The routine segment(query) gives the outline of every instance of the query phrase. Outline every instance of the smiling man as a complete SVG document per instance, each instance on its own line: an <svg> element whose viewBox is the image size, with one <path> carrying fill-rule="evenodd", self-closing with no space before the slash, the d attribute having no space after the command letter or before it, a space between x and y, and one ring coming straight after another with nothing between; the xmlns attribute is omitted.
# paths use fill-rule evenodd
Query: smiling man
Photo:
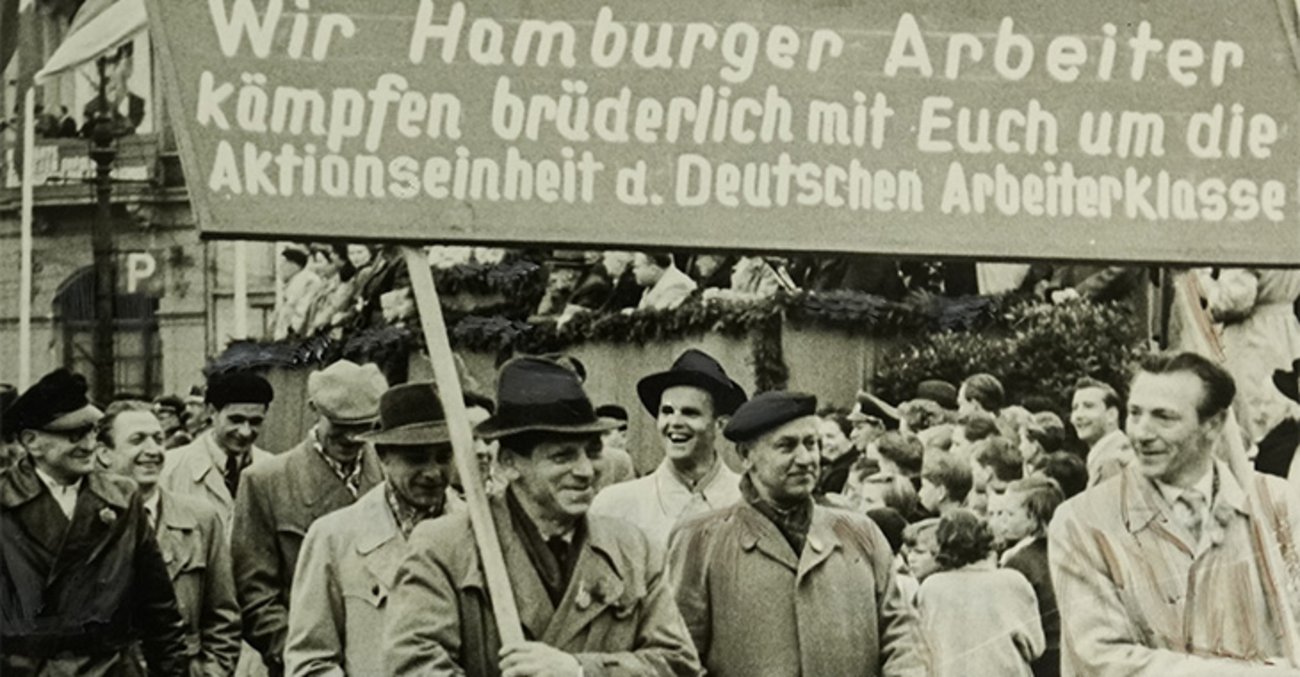
<svg viewBox="0 0 1300 677"><path fill-rule="evenodd" d="M360 436L372 430L379 417L380 399L389 386L383 375L374 364L360 365L341 359L307 378L308 403L318 420L299 445L248 472L235 506L232 546L235 580L243 617L244 640L260 653L272 677L281 674L293 578L303 540L314 520L354 503L358 497L383 481L383 472L372 448Z"/></svg>
<svg viewBox="0 0 1300 677"><path fill-rule="evenodd" d="M157 538L187 631L186 644L195 674L208 675L232 674L240 654L240 614L235 595L229 548L217 510L203 501L173 494L157 486L165 452L165 433L150 404L136 401L119 401L109 405L97 426L97 438L101 446L101 461L110 471L134 480L138 486L146 514Z"/></svg>
<svg viewBox="0 0 1300 677"><path fill-rule="evenodd" d="M1219 366L1193 353L1151 355L1142 363L1131 384L1126 426L1137 460L1121 472L1061 505L1049 529L1049 562L1061 615L1061 674L1191 675L1294 675L1298 666L1279 619L1283 606L1270 589L1291 595L1290 610L1296 609L1300 572L1295 547L1300 541L1300 499L1278 478L1253 473L1245 488L1225 463L1215 458L1214 449L1226 443L1225 422L1236 391L1232 377ZM1262 530L1271 532L1274 553L1260 536Z"/></svg>
<svg viewBox="0 0 1300 677"><path fill-rule="evenodd" d="M502 647L484 581L485 577L467 513L419 524L411 535L408 557L400 567L390 600L385 637L385 675L465 674L474 677L493 675L698 675L698 660L662 572L662 565L639 532L611 519L587 515L600 469L601 433L619 426L618 421L597 416L575 373L552 360L527 357L506 362L498 376L497 413L476 427L477 435L501 441L499 463L510 482L503 497L491 499L492 516L527 641Z"/></svg>
<svg viewBox="0 0 1300 677"><path fill-rule="evenodd" d="M208 380L204 397L207 416L211 417L211 427L188 445L177 448L166 455L160 485L174 494L196 498L216 508L229 534L235 499L243 473L253 466L272 459L271 453L255 446L265 420L268 407L274 396L273 387L260 375L244 372L212 375Z"/></svg>
<svg viewBox="0 0 1300 677"><path fill-rule="evenodd" d="M818 477L820 446L815 396L800 393L770 392L758 395L739 408L724 430L727 438L737 443L746 468L741 487L743 502L688 520L673 533L669 553L669 568L678 605L709 675L747 677L751 675L824 676L926 675L915 616L896 583L891 548L875 523L864 515L817 506L811 496Z"/></svg>
<svg viewBox="0 0 1300 677"><path fill-rule="evenodd" d="M1103 382L1088 377L1077 382L1072 398L1070 421L1079 440L1090 446L1087 456L1088 485L1093 486L1120 472L1134 460L1134 453L1128 438L1121 429L1121 408L1124 404L1115 389Z"/></svg>
<svg viewBox="0 0 1300 677"><path fill-rule="evenodd" d="M449 489L455 474L449 434L433 382L397 385L385 392L380 402L381 429L359 438L373 444L387 479L352 504L317 520L307 532L294 578L286 644L286 672L290 675L383 675L383 629L396 572L405 555L410 534L419 522L460 510L462 504Z"/></svg>
<svg viewBox="0 0 1300 677"><path fill-rule="evenodd" d="M41 379L6 408L0 426L15 435L28 456L0 476L0 674L8 676L51 675L165 675L179 677L192 674L184 640L184 627L164 560L149 524L144 504L132 481L96 469L95 425L103 413L87 401L85 379L62 368Z"/></svg>
<svg viewBox="0 0 1300 677"><path fill-rule="evenodd" d="M640 528L656 551L664 553L671 530L682 519L739 501L739 476L724 465L715 444L729 415L747 400L744 390L730 378L714 358L698 350L691 349L684 352L667 371L650 374L637 383L638 394L647 411L655 418L665 458L655 471L642 478L610 486L601 491L592 507L593 513L620 518Z"/></svg>

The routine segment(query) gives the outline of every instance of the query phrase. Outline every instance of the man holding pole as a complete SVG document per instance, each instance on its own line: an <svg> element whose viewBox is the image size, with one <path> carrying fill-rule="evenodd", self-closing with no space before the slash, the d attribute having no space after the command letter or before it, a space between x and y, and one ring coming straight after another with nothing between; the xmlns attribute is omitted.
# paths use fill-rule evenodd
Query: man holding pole
<svg viewBox="0 0 1300 677"><path fill-rule="evenodd" d="M620 424L597 416L575 373L552 361L525 356L505 364L498 379L497 413L479 425L476 433L501 442L499 463L511 482L504 496L491 500L490 511L501 554L479 554L468 513L422 523L412 533L407 557L398 572L386 621L386 673L392 675L439 674L496 675L605 674L609 671L661 675L694 675L701 671L696 654L656 558L642 534L614 520L587 515L600 465L601 433ZM499 624L486 587L489 580L507 580L523 628L524 642L504 640L514 632Z"/></svg>
<svg viewBox="0 0 1300 677"><path fill-rule="evenodd" d="M1232 377L1218 365L1194 353L1152 355L1143 362L1132 383L1127 408L1127 432L1136 453L1136 463L1060 507L1048 533L1050 565L1061 614L1062 675L1295 675L1300 667L1300 638L1296 632L1300 564L1295 546L1300 542L1300 499L1280 479L1253 473L1246 465L1242 442L1228 410L1236 392ZM1229 450L1228 462L1215 457L1216 448Z"/></svg>

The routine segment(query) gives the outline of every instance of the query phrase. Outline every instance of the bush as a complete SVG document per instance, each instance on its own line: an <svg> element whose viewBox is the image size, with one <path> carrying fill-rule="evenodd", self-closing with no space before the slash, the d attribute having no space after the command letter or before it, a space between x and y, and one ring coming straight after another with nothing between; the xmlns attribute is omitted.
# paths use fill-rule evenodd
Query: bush
<svg viewBox="0 0 1300 677"><path fill-rule="evenodd" d="M1024 303L1011 307L997 329L981 332L945 332L933 334L883 357L873 380L873 390L889 401L900 402L911 398L919 381L937 377L958 385L966 375L988 371L1002 381L1011 404L1033 395L1048 397L1059 413L1068 411L1073 385L1080 377L1089 376L1111 384L1124 394L1130 368L1146 348L1138 320L1121 305L1077 301L1059 305Z"/></svg>

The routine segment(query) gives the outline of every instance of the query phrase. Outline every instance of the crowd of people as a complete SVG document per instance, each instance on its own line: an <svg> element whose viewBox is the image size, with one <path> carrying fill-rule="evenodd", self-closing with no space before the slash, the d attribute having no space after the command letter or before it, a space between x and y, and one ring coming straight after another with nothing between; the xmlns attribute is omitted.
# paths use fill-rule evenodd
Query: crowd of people
<svg viewBox="0 0 1300 677"><path fill-rule="evenodd" d="M1231 414L1237 390L1229 372L1195 353L1152 354L1125 384L1080 380L1067 417L1006 391L993 374L973 374L959 383L920 380L913 398L895 405L862 391L850 410L825 405L814 394L782 391L748 394L711 355L694 349L635 383L644 415L655 421L657 468L636 478L624 435L630 413L616 406L594 406L584 390L585 367L571 356L516 357L500 367L494 394L465 389L464 411L474 430L475 474L486 490L503 562L485 561L477 546L447 422L433 382L389 384L376 366L339 361L312 373L305 388L315 423L295 447L275 454L256 446L275 392L267 380L251 372L214 373L196 399L118 400L101 410L87 400L85 380L61 368L4 405L3 431L19 458L0 478L0 640L4 675L426 675L716 674L721 675L1282 675L1300 671L1300 490L1248 466L1252 445ZM520 628L501 627L489 593L493 572L507 576ZM1299 365L1274 375L1280 391L1300 401ZM723 439L733 445L739 464L727 465Z"/></svg>
<svg viewBox="0 0 1300 677"><path fill-rule="evenodd" d="M896 301L926 295L960 296L1020 291L1053 303L1080 298L1099 302L1124 301L1140 306L1145 280L1142 268L1002 264L963 262L912 262L856 256L783 257L685 252L594 250L510 251L498 248L437 246L427 248L428 261L433 268L448 268L467 263L493 265L511 257L535 260L545 281L528 317L529 321L565 323L581 313L605 314L643 310L672 310L687 302L747 302L770 297L778 292L852 290ZM278 273L282 282L268 339L278 340L328 334L337 338L362 329L408 322L415 314L405 260L394 246L291 243L281 248Z"/></svg>

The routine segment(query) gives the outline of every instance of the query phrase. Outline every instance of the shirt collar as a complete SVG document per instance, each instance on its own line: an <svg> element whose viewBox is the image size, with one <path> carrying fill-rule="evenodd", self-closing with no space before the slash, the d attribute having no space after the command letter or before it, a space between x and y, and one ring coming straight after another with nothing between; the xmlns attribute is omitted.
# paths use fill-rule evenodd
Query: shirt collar
<svg viewBox="0 0 1300 677"><path fill-rule="evenodd" d="M667 470L664 474L688 493L699 494L704 494L706 491L719 476L722 463L720 455L715 452L713 462L703 475L697 481L693 483L678 471L670 459L665 458L661 466Z"/></svg>
<svg viewBox="0 0 1300 677"><path fill-rule="evenodd" d="M33 463L33 468L40 479L54 495L62 495L69 492L74 493L78 492L82 482L82 478L80 478L74 483L70 485L61 483L46 473Z"/></svg>
<svg viewBox="0 0 1300 677"><path fill-rule="evenodd" d="M155 489L152 496L143 500L143 506L147 512L152 518L152 520L155 525L160 523L160 510L161 490Z"/></svg>
<svg viewBox="0 0 1300 677"><path fill-rule="evenodd" d="M220 446L215 437L215 432L210 429L203 434L207 437L207 445L210 457L219 472L224 474L229 453ZM252 453L251 449L243 455L241 462L241 467L246 468L251 462Z"/></svg>

